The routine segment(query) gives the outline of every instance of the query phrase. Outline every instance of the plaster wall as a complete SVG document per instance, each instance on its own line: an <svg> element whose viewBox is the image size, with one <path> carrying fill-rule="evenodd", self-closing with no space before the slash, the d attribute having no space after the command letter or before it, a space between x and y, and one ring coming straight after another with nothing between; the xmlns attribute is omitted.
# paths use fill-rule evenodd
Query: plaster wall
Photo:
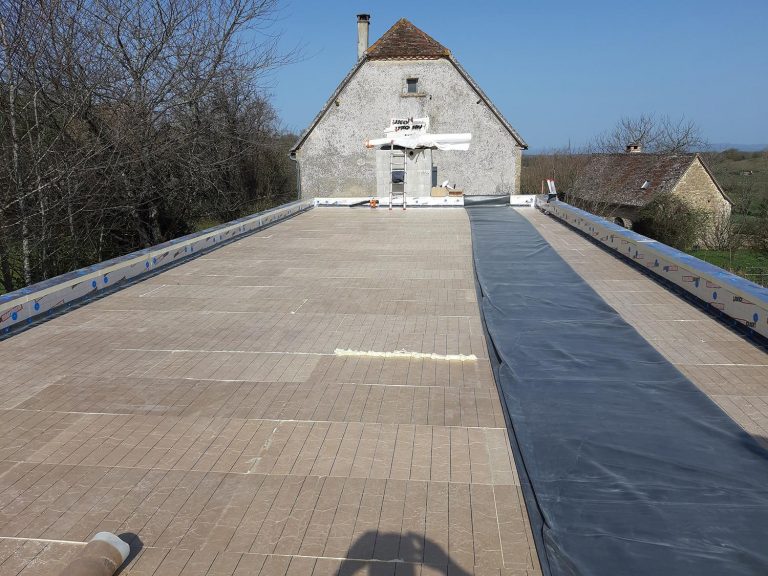
<svg viewBox="0 0 768 576"><path fill-rule="evenodd" d="M331 105L298 150L296 156L299 163L302 197L344 197L373 195L377 193L377 152L364 146L366 139L383 137L383 131L393 117L418 117L429 116L431 133L451 133L472 132L473 138L469 151L432 151L432 162L437 168L438 183L447 180L470 195L504 194L519 193L521 149L511 134L448 59L391 61L375 60L365 62ZM406 93L406 78L419 78L419 92L415 95Z"/></svg>
<svg viewBox="0 0 768 576"><path fill-rule="evenodd" d="M433 151L429 149L421 149L417 150L406 150L406 181L404 185L406 196L423 197L430 196L432 183L432 157ZM391 177L390 166L390 151L385 149L375 150L376 164L376 194L381 197L390 194L390 181ZM402 184L395 184L395 191L404 189Z"/></svg>

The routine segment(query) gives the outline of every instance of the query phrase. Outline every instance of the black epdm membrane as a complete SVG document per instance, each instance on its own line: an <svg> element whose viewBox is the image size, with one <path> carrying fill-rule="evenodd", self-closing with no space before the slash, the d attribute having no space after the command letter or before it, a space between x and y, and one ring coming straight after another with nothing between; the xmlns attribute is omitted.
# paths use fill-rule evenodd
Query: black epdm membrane
<svg viewBox="0 0 768 576"><path fill-rule="evenodd" d="M495 375L505 409L543 572L550 575L626 576L631 575L768 575L768 453L652 347L583 281L522 216L512 209L479 205L467 207L471 223L475 268Z"/></svg>

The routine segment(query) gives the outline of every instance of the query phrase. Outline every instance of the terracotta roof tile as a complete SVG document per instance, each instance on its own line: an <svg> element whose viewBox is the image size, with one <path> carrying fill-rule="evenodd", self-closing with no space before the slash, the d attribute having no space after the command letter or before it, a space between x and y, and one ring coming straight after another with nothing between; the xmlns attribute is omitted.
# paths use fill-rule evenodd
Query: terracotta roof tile
<svg viewBox="0 0 768 576"><path fill-rule="evenodd" d="M382 59L435 59L447 57L451 54L449 50L403 17L397 22L374 43L366 52L367 58L371 60Z"/></svg>

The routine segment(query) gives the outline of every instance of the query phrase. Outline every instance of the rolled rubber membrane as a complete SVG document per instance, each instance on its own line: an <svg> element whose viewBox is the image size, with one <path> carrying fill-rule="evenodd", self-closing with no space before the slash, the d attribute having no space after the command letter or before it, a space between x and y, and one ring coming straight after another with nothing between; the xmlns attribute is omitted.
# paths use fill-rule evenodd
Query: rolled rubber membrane
<svg viewBox="0 0 768 576"><path fill-rule="evenodd" d="M511 208L480 206L467 207L471 224L475 270L482 313L494 369L543 572L554 576L710 575L768 575L768 451L738 425L635 331L561 258L524 217Z"/></svg>

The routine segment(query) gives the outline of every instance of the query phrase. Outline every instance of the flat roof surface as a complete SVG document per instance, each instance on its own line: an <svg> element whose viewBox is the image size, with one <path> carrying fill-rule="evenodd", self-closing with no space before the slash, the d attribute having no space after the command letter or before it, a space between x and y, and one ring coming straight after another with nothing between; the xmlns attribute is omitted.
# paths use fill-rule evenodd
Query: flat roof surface
<svg viewBox="0 0 768 576"><path fill-rule="evenodd" d="M768 354L765 349L735 332L700 308L670 291L618 257L598 246L561 223L535 210L520 210L565 261L610 305L652 345L748 432L768 447Z"/></svg>
<svg viewBox="0 0 768 576"><path fill-rule="evenodd" d="M477 307L467 214L461 209L393 210L316 209L79 308L0 343L0 574L55 575L91 536L101 530L136 534L144 547L121 574L164 575L389 574L393 575L470 574L519 575L539 572ZM336 349L476 355L470 362L335 356Z"/></svg>
<svg viewBox="0 0 768 576"><path fill-rule="evenodd" d="M55 575L92 535L101 530L136 534L144 546L122 575L267 575L386 574L390 575L537 574L539 570L490 365L476 301L468 218L462 209L381 210L330 208L316 209L65 314L0 343L0 575ZM746 430L764 441L768 436L768 353L557 221L529 208L520 210L556 250L618 312ZM343 357L334 355L336 348L382 351L407 350L440 354L476 354L477 362Z"/></svg>

